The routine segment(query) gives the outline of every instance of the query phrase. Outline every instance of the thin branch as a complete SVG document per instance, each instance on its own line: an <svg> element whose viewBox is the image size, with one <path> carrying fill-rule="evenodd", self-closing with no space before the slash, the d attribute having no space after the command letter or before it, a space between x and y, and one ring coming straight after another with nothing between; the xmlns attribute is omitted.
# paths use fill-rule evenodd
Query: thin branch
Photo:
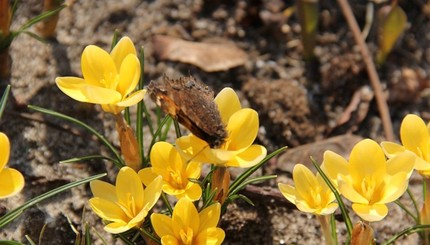
<svg viewBox="0 0 430 245"><path fill-rule="evenodd" d="M375 93L376 100L378 107L384 130L386 139L393 142L394 138L393 128L388 107L378 75L371 55L363 38L359 27L355 18L353 14L350 6L347 0L337 0L339 5L350 28L353 34L355 40L359 48L367 69L372 88L374 89Z"/></svg>

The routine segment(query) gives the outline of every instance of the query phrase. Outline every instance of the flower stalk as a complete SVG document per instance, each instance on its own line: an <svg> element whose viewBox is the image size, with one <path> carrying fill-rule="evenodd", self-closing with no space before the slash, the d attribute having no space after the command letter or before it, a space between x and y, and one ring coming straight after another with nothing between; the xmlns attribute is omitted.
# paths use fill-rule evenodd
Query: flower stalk
<svg viewBox="0 0 430 245"><path fill-rule="evenodd" d="M325 240L325 244L327 245L331 245L336 244L334 239L333 239L331 230L330 225L330 215L316 215L317 219L319 222L321 226Z"/></svg>
<svg viewBox="0 0 430 245"><path fill-rule="evenodd" d="M41 36L45 38L55 38L56 34L56 28L59 17L59 12L58 12L53 15L43 20L37 28L38 31ZM54 10L60 7L64 2L64 0L44 0L43 8L43 12L53 11Z"/></svg>

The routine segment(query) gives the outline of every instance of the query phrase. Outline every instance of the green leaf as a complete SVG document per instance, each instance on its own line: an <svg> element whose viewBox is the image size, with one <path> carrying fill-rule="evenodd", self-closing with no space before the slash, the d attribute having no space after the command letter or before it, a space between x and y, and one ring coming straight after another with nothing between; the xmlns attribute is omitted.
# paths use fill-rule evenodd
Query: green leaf
<svg viewBox="0 0 430 245"><path fill-rule="evenodd" d="M96 175L77 181L64 185L42 194L26 202L22 205L15 209L9 212L0 218L0 228L4 227L7 224L11 222L17 217L22 214L25 210L53 196L78 186L89 182L103 177L107 175L108 174L105 173Z"/></svg>
<svg viewBox="0 0 430 245"><path fill-rule="evenodd" d="M7 86L0 101L0 120L2 116L6 105L7 100L10 90L11 86L9 85L7 85Z"/></svg>
<svg viewBox="0 0 430 245"><path fill-rule="evenodd" d="M0 240L0 244L3 245L24 245L24 244L19 242L13 241L4 240Z"/></svg>

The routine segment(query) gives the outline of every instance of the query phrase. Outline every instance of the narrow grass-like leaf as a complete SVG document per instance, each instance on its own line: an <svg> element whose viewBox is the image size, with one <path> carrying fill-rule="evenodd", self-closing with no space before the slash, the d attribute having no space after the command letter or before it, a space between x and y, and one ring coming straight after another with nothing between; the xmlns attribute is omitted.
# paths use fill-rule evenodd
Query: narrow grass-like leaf
<svg viewBox="0 0 430 245"><path fill-rule="evenodd" d="M236 194L239 191L247 186L247 185L255 183L259 183L266 180L273 179L277 177L277 175L269 175L265 176L262 176L250 179L248 179L244 181L239 185L235 188L235 190L229 192L228 196Z"/></svg>
<svg viewBox="0 0 430 245"><path fill-rule="evenodd" d="M260 168L268 161L272 158L284 151L286 148L287 150L287 146L285 146L273 152L265 157L261 162L254 166L248 169L243 173L236 178L234 182L230 185L229 189L229 193L232 192L236 192L239 190L236 190L243 182L257 170Z"/></svg>
<svg viewBox="0 0 430 245"><path fill-rule="evenodd" d="M14 241L0 240L0 244L3 245L25 245L22 243Z"/></svg>
<svg viewBox="0 0 430 245"><path fill-rule="evenodd" d="M60 161L60 163L64 164L71 163L81 162L90 160L94 160L98 159L107 160L112 162L116 162L116 160L112 158L100 155L89 155L91 156L77 157L68 159Z"/></svg>
<svg viewBox="0 0 430 245"><path fill-rule="evenodd" d="M51 197L65 191L78 186L89 182L103 177L107 175L108 174L105 173L96 175L77 181L64 185L42 194L26 202L22 205L15 209L5 214L4 216L0 217L0 228L4 227L4 226L12 221L17 217L22 214L25 210L41 202L42 201Z"/></svg>
<svg viewBox="0 0 430 245"><path fill-rule="evenodd" d="M330 189L334 194L338 203L343 218L346 226L349 238L350 240L351 238L353 226L347 210L343 201L339 193L336 189L331 181L317 163L313 157L311 157L311 159L312 163L326 183Z"/></svg>
<svg viewBox="0 0 430 245"><path fill-rule="evenodd" d="M5 108L8 97L10 90L11 86L9 85L8 85L7 86L0 101L0 119L1 119Z"/></svg>
<svg viewBox="0 0 430 245"><path fill-rule="evenodd" d="M38 245L27 235L25 235L25 237L29 243L31 245Z"/></svg>
<svg viewBox="0 0 430 245"><path fill-rule="evenodd" d="M419 222L418 217L417 217L404 205L398 200L394 201L395 205L396 204L404 211L413 219L414 219L415 223L418 224Z"/></svg>
<svg viewBox="0 0 430 245"><path fill-rule="evenodd" d="M119 168L125 166L124 160L122 158L118 152L115 148L103 135L98 132L93 128L87 124L81 121L69 116L54 111L39 107L31 105L28 105L28 108L46 114L71 122L80 126L89 131L99 139L113 154L117 160L113 163Z"/></svg>
<svg viewBox="0 0 430 245"><path fill-rule="evenodd" d="M144 150L144 145L143 124L143 116L144 100L142 100L137 104L136 121L136 127L135 131L138 144L139 155L142 160L143 165L141 166L145 169L146 165ZM145 48L141 47L138 57L139 61L140 61L141 75L139 80L138 87L137 89L140 90L144 88L144 49ZM147 119L150 120L150 118Z"/></svg>
<svg viewBox="0 0 430 245"><path fill-rule="evenodd" d="M430 229L430 225L414 225L416 226L412 226L405 229L400 232L396 233L393 237L386 241L387 242L382 243L383 245L394 244L396 240L397 240L403 236L406 236L416 232L422 232L426 230Z"/></svg>

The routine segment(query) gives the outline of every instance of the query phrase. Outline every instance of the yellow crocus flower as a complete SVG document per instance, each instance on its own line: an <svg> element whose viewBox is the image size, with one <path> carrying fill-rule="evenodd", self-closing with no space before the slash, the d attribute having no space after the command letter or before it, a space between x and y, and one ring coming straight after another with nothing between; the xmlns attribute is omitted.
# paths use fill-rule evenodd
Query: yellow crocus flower
<svg viewBox="0 0 430 245"><path fill-rule="evenodd" d="M204 141L192 134L177 139L176 143L178 147L184 151L193 161L204 162L226 167L241 167L245 168L253 166L259 162L265 157L267 152L264 146L253 144L258 132L259 124L258 114L255 110L248 108L242 108L238 97L234 90L230 88L225 88L216 96L215 100L221 115L222 120L226 128L228 135L223 145L218 148L210 148L207 142Z"/></svg>
<svg viewBox="0 0 430 245"><path fill-rule="evenodd" d="M134 105L143 99L146 90L133 91L138 83L141 73L140 62L136 55L136 51L131 39L127 37L122 37L110 54L98 47L93 45L87 46L84 50L81 59L81 65L83 78L73 77L56 77L56 83L60 90L72 98L79 101L89 103L100 104L103 110L110 113L118 114L126 107Z"/></svg>
<svg viewBox="0 0 430 245"><path fill-rule="evenodd" d="M161 239L161 244L193 245L214 245L221 244L225 237L225 233L222 229L217 227L220 216L221 205L216 203L206 208L199 213L193 203L189 200L185 198L181 198L174 208L172 217L155 213L151 215L151 221L155 231Z"/></svg>
<svg viewBox="0 0 430 245"><path fill-rule="evenodd" d="M138 174L144 184L147 185L158 176L162 176L163 180L163 191L169 195L175 196L179 199L183 198L183 197L193 201L198 200L202 194L202 189L198 183L190 181L190 179L199 179L201 172L201 164L197 162L192 161L188 163L180 154L174 146L166 142L157 142L151 150L150 155L152 167L146 168L139 171Z"/></svg>
<svg viewBox="0 0 430 245"><path fill-rule="evenodd" d="M157 178L144 188L142 183L137 173L129 167L122 167L118 173L115 186L103 181L97 180L90 182L91 191L95 197L89 200L90 206L97 215L103 219L110 222L104 228L107 232L115 234L121 233L133 228L141 225L151 208L155 205L161 194L162 182L161 177Z"/></svg>
<svg viewBox="0 0 430 245"><path fill-rule="evenodd" d="M19 171L15 169L6 167L6 165L9 159L10 153L10 143L8 138L5 134L0 132L0 199L10 197L20 192L23 188L25 183L23 175Z"/></svg>
<svg viewBox="0 0 430 245"><path fill-rule="evenodd" d="M336 201L335 197L333 193L324 181L320 175L314 175L307 167L302 164L298 164L294 166L293 173L293 178L295 187L281 183L278 184L279 189L286 199L297 206L300 211L306 212L318 215L328 215L333 213L337 209L338 205L335 201Z"/></svg>
<svg viewBox="0 0 430 245"><path fill-rule="evenodd" d="M343 196L352 202L352 208L356 214L366 221L372 222L381 220L387 215L388 211L386 204L395 201L407 190L409 178L413 169L414 163L414 155L406 151L392 158L387 161L382 149L375 141L368 139L364 139L356 144L351 151L349 162L340 156L333 157L336 153L324 154L332 157L324 159L324 167L327 177L336 178L339 191Z"/></svg>

